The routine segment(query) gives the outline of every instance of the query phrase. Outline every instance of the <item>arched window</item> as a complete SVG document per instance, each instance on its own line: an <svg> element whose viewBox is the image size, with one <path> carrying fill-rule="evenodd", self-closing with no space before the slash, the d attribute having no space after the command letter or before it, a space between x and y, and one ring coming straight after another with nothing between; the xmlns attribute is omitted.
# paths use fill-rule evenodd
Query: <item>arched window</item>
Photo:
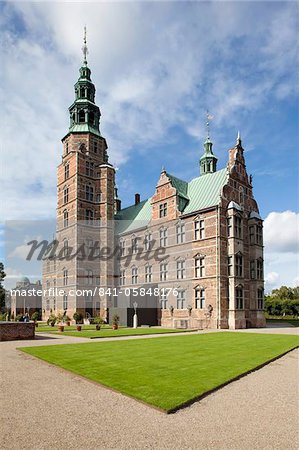
<svg viewBox="0 0 299 450"><path fill-rule="evenodd" d="M204 309L205 307L205 290L203 287L197 286L196 285L195 292L195 308L198 309Z"/></svg>
<svg viewBox="0 0 299 450"><path fill-rule="evenodd" d="M94 213L93 210L89 209L86 209L85 212L85 222L86 220L87 224L89 224L93 221L94 217Z"/></svg>
<svg viewBox="0 0 299 450"><path fill-rule="evenodd" d="M93 271L89 269L88 268L85 272L85 284L88 285L92 285L93 283Z"/></svg>
<svg viewBox="0 0 299 450"><path fill-rule="evenodd" d="M79 113L79 123L84 123L85 121L85 112L84 110L80 110Z"/></svg>
<svg viewBox="0 0 299 450"><path fill-rule="evenodd" d="M80 90L80 97L83 98L85 97L85 88L81 87Z"/></svg>
<svg viewBox="0 0 299 450"><path fill-rule="evenodd" d="M66 238L63 242L63 256L66 257L68 256L69 252L68 240Z"/></svg>
<svg viewBox="0 0 299 450"><path fill-rule="evenodd" d="M68 226L69 216L68 211L66 210L64 210L63 215L63 223L64 227L67 227Z"/></svg>
<svg viewBox="0 0 299 450"><path fill-rule="evenodd" d="M65 164L64 169L64 176L65 180L69 178L69 164L67 164L69 163Z"/></svg>
<svg viewBox="0 0 299 450"><path fill-rule="evenodd" d="M68 283L68 271L69 270L65 269L63 271L63 284L65 287Z"/></svg>
<svg viewBox="0 0 299 450"><path fill-rule="evenodd" d="M63 198L64 204L68 203L69 199L69 190L68 186L65 186L64 189L63 194Z"/></svg>
<svg viewBox="0 0 299 450"><path fill-rule="evenodd" d="M244 286L240 285L235 288L235 308L238 309L244 309L244 304L243 291L243 287Z"/></svg>
<svg viewBox="0 0 299 450"><path fill-rule="evenodd" d="M264 306L264 290L263 288L259 288L257 291L257 309L259 310L263 310Z"/></svg>
<svg viewBox="0 0 299 450"><path fill-rule="evenodd" d="M63 309L66 311L68 308L68 298L67 294L64 294L63 297Z"/></svg>

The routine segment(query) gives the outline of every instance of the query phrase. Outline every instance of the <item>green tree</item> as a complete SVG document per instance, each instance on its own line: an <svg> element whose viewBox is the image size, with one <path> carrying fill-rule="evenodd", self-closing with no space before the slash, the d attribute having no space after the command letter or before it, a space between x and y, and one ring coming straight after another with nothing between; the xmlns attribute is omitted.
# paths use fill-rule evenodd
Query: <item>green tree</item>
<svg viewBox="0 0 299 450"><path fill-rule="evenodd" d="M5 290L3 286L3 282L6 275L4 271L4 266L2 262L0 262L0 309L2 312L5 308Z"/></svg>

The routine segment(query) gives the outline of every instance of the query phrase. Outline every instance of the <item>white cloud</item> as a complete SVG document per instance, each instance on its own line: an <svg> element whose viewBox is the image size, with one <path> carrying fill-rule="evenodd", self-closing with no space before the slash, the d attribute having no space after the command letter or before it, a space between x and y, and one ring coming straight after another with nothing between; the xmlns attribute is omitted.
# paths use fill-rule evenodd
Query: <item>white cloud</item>
<svg viewBox="0 0 299 450"><path fill-rule="evenodd" d="M299 279L299 215L292 211L285 211L281 212L271 212L266 218L264 222L265 265L265 273L266 289L268 292L283 285L291 286L295 286Z"/></svg>
<svg viewBox="0 0 299 450"><path fill-rule="evenodd" d="M267 217L264 222L265 247L269 253L298 253L299 249L299 215L292 211L286 211L282 212L271 212Z"/></svg>

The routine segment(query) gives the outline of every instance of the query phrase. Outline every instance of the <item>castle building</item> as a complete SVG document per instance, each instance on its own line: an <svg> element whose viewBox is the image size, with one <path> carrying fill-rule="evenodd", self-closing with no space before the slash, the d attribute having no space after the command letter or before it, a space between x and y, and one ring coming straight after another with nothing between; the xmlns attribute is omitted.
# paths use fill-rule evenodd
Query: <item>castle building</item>
<svg viewBox="0 0 299 450"><path fill-rule="evenodd" d="M84 46L84 60L75 89L75 100L70 109L70 129L62 140L63 148L62 161L58 168L58 194L56 238L59 257L46 259L43 270L43 289L50 293L43 296L43 306L45 319L52 311L66 313L70 316L76 311L93 316L99 314L110 320L113 312L118 312L122 323L131 325L134 307L138 306L139 323L172 327L199 328L231 328L260 327L266 325L263 310L264 285L263 264L263 225L252 190L252 177L247 174L241 137L238 133L236 144L228 151L228 165L217 171L217 158L213 152L213 145L208 133L199 163L199 176L188 182L175 177L163 169L151 198L141 201L137 193L133 205L122 209L115 182L115 168L109 163L106 140L101 136L99 125L101 112L95 102L95 89L86 59L86 40ZM102 249L117 249L117 258L96 257Z"/></svg>

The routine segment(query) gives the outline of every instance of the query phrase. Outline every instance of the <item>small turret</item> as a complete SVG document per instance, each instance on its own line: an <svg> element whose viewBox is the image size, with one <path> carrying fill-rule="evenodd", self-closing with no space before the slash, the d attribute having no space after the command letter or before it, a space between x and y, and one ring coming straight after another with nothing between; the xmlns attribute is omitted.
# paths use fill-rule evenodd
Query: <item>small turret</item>
<svg viewBox="0 0 299 450"><path fill-rule="evenodd" d="M204 153L202 157L200 159L200 174L203 175L216 172L217 168L217 162L218 158L213 154L212 148L213 144L211 140L210 139L209 120L211 116L210 117L207 111L207 137L204 143Z"/></svg>

